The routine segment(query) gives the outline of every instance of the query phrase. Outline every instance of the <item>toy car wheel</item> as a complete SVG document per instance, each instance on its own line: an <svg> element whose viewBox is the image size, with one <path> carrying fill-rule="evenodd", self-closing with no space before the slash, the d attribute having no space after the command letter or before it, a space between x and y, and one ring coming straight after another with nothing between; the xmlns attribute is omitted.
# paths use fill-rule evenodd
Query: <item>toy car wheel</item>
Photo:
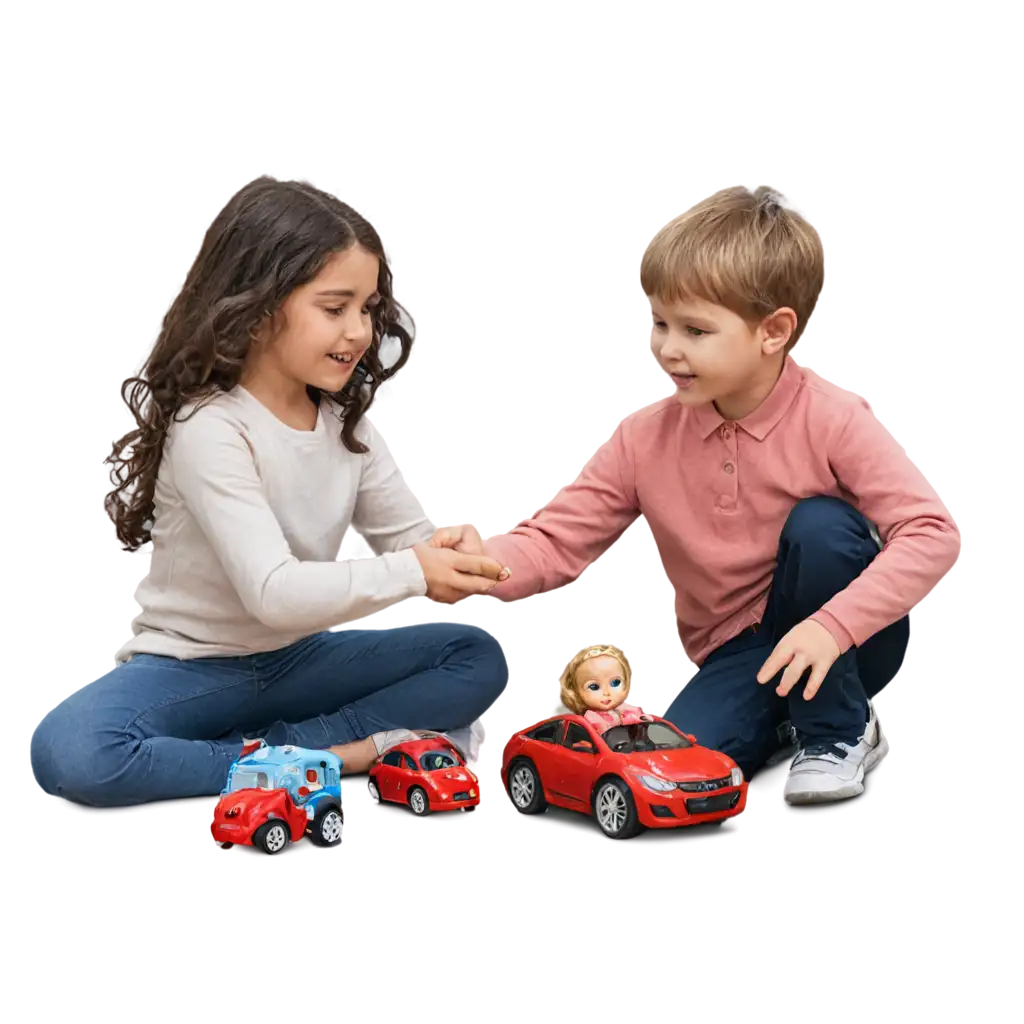
<svg viewBox="0 0 1024 1024"><path fill-rule="evenodd" d="M508 789L509 795L516 809L525 814L534 814L543 812L547 807L540 779L533 764L529 760L521 759L513 762L508 771Z"/></svg>
<svg viewBox="0 0 1024 1024"><path fill-rule="evenodd" d="M418 816L424 816L430 813L430 809L429 800L424 790L417 786L409 790L408 801L410 809Z"/></svg>
<svg viewBox="0 0 1024 1024"><path fill-rule="evenodd" d="M253 835L252 844L268 854L274 854L279 852L287 846L290 840L290 835L286 823L279 819L271 819L259 827Z"/></svg>
<svg viewBox="0 0 1024 1024"><path fill-rule="evenodd" d="M462 808L462 811L467 813L472 812L476 810L476 805L472 805L474 806L469 806Z"/></svg>
<svg viewBox="0 0 1024 1024"><path fill-rule="evenodd" d="M321 846L332 846L337 845L342 841L343 819L343 814L340 808L333 804L328 804L318 809L313 819L311 829L309 833L311 841L315 844Z"/></svg>
<svg viewBox="0 0 1024 1024"><path fill-rule="evenodd" d="M229 849L233 847L234 843L230 842L221 842L217 844L223 849Z"/></svg>
<svg viewBox="0 0 1024 1024"><path fill-rule="evenodd" d="M640 832L643 827L639 820L634 800L628 786L620 779L612 777L600 781L593 798L593 810L594 816L603 832L611 838L620 839L631 838Z"/></svg>
<svg viewBox="0 0 1024 1024"><path fill-rule="evenodd" d="M368 788L371 798L376 802L381 802L381 797L379 789L374 779L370 778L368 781Z"/></svg>

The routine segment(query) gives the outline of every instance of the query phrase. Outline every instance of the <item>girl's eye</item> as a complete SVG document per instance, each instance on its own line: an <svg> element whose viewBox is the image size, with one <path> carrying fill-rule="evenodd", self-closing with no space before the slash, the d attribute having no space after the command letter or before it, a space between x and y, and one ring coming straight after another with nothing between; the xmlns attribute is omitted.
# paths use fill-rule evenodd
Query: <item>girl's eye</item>
<svg viewBox="0 0 1024 1024"><path fill-rule="evenodd" d="M617 688L621 686L621 679L616 678L611 681L612 688Z"/></svg>
<svg viewBox="0 0 1024 1024"><path fill-rule="evenodd" d="M345 307L344 306L340 307L334 308L329 308L325 310L329 315L333 316L337 316L341 315L344 311Z"/></svg>
<svg viewBox="0 0 1024 1024"><path fill-rule="evenodd" d="M696 337L700 337L705 335L710 332L698 328L692 327L687 327L687 331L691 336Z"/></svg>
<svg viewBox="0 0 1024 1024"><path fill-rule="evenodd" d="M587 685L587 689L592 692L598 692L600 688L597 683L592 682Z"/></svg>

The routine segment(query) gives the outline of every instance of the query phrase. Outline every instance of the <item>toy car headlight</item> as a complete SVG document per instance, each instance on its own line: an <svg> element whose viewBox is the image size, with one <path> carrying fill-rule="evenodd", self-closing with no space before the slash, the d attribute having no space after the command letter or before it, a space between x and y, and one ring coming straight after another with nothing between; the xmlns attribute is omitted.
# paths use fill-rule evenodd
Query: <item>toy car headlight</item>
<svg viewBox="0 0 1024 1024"><path fill-rule="evenodd" d="M730 785L735 786L741 785L743 781L743 775L742 771L739 767L735 767L731 770L730 777Z"/></svg>
<svg viewBox="0 0 1024 1024"><path fill-rule="evenodd" d="M655 792L668 792L676 789L676 783L650 775L643 774L639 776L640 780L645 787Z"/></svg>

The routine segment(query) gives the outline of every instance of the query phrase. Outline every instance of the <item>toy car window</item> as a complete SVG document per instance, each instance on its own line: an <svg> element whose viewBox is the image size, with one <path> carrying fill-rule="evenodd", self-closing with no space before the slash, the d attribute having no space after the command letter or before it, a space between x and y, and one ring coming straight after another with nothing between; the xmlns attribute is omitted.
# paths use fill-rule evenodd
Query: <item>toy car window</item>
<svg viewBox="0 0 1024 1024"><path fill-rule="evenodd" d="M526 734L529 738L539 741L553 743L557 743L561 732L562 720L555 720L543 724L537 727L530 732Z"/></svg>
<svg viewBox="0 0 1024 1024"><path fill-rule="evenodd" d="M420 766L427 771L431 771L458 766L458 762L454 756L449 752L438 750L426 752L420 759Z"/></svg>
<svg viewBox="0 0 1024 1024"><path fill-rule="evenodd" d="M408 754L403 754L402 757L401 767L407 770L411 770L416 771L416 764Z"/></svg>
<svg viewBox="0 0 1024 1024"><path fill-rule="evenodd" d="M401 766L402 756L401 752L395 751L389 751L383 756L382 760L383 764L390 766L397 767Z"/></svg>
<svg viewBox="0 0 1024 1024"><path fill-rule="evenodd" d="M585 728L577 723L569 722L564 745L571 748L574 743L583 742L589 742L593 747L593 741Z"/></svg>
<svg viewBox="0 0 1024 1024"><path fill-rule="evenodd" d="M613 753L628 753L689 747L691 743L681 734L666 724L656 722L614 727L603 733L602 738Z"/></svg>

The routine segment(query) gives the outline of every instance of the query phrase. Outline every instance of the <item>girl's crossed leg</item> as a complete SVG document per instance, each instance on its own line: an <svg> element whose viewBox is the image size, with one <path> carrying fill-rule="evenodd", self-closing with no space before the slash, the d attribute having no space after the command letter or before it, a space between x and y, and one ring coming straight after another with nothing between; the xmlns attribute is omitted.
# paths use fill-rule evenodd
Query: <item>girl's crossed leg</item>
<svg viewBox="0 0 1024 1024"><path fill-rule="evenodd" d="M230 766L239 755L243 737L316 748L357 744L375 732L400 728L446 731L468 725L493 704L507 683L507 667L500 646L489 634L471 625L431 624L387 630L352 630L317 633L280 650L252 655L185 660L140 654L68 698L43 719L32 739L32 765L38 783L49 793L94 806L113 806L221 792Z"/></svg>

